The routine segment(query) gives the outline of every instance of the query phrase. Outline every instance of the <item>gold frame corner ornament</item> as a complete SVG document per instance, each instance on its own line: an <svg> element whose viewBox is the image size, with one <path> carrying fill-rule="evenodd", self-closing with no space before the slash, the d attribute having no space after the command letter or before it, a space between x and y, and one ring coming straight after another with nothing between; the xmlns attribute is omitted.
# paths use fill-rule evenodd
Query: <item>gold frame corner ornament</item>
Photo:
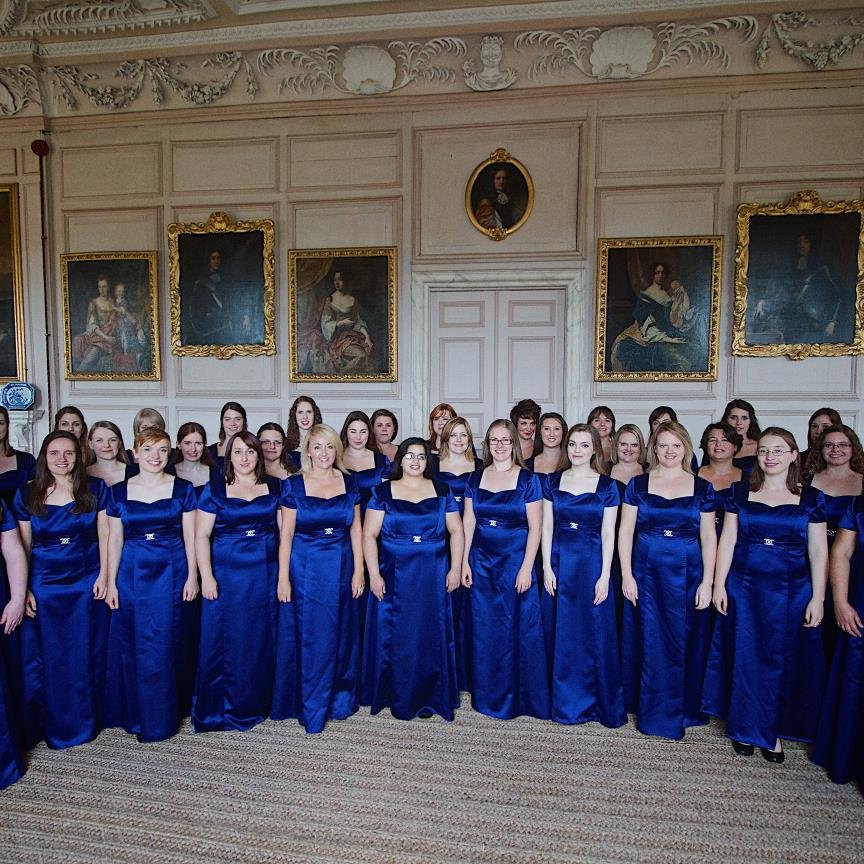
<svg viewBox="0 0 864 864"><path fill-rule="evenodd" d="M0 383L17 380L25 380L27 372L25 342L23 277L21 251L19 196L19 185L16 183L0 184L0 194L7 193L9 197L8 217L9 221L9 250L11 269L13 314L12 316L15 341L15 359L16 375L0 377Z"/></svg>
<svg viewBox="0 0 864 864"><path fill-rule="evenodd" d="M65 355L65 379L72 381L161 381L161 361L157 277L158 252L154 251L114 251L110 252L66 253L60 254L61 274L61 284ZM110 270L111 261L147 261L147 308L151 323L150 342L151 372L88 372L74 371L72 365L72 332L69 272L69 265L78 262L105 262L105 270Z"/></svg>
<svg viewBox="0 0 864 864"><path fill-rule="evenodd" d="M393 382L398 380L398 247L394 246L376 247L301 249L288 251L288 305L289 327L289 380L293 382L341 383L346 382ZM325 259L379 257L387 258L387 355L387 371L377 374L347 374L335 375L300 372L298 328L298 289L297 262L304 259L318 258Z"/></svg>
<svg viewBox="0 0 864 864"><path fill-rule="evenodd" d="M595 358L594 381L635 382L678 381L716 381L718 376L720 307L723 247L723 237L719 235L702 236L649 237L635 238L600 238L597 242L597 286L595 320ZM705 371L689 372L672 372L659 370L617 371L606 368L607 320L609 285L609 254L612 250L681 248L682 247L705 247L711 250L711 282L708 294L710 306L707 312L706 365Z"/></svg>
<svg viewBox="0 0 864 864"><path fill-rule="evenodd" d="M238 356L257 356L276 355L275 326L275 222L271 219L233 221L227 213L220 211L213 211L204 223L171 223L168 227L170 309L171 331L171 353L176 356L212 357L223 360ZM183 344L181 334L181 310L179 237L187 234L202 235L232 234L261 231L263 242L263 339L261 343L217 344Z"/></svg>
<svg viewBox="0 0 864 864"><path fill-rule="evenodd" d="M801 190L784 202L771 204L743 203L738 205L736 215L736 235L733 321L731 352L735 356L768 357L786 356L793 360L815 357L844 356L864 354L864 200L858 199L843 201L823 200L815 190ZM787 217L817 215L837 215L857 213L859 217L856 265L853 336L850 342L775 343L754 344L747 341L747 314L749 299L749 274L751 255L751 220L753 216Z"/></svg>
<svg viewBox="0 0 864 864"><path fill-rule="evenodd" d="M524 164L512 156L505 148L496 148L489 157L476 166L467 181L464 200L466 213L471 224L479 231L494 241L502 241L523 226L531 214L534 205L535 195L534 184L530 174ZM520 173L525 181L527 189L527 200L525 208L519 219L509 228L497 227L489 228L480 224L472 206L472 193L476 182L484 170L490 166L501 163L514 166Z"/></svg>

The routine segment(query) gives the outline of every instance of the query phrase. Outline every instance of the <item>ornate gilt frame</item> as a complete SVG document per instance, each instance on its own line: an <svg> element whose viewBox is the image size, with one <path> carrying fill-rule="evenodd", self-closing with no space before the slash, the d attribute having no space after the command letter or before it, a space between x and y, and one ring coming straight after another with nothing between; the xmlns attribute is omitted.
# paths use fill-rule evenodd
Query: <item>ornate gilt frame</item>
<svg viewBox="0 0 864 864"><path fill-rule="evenodd" d="M732 355L768 357L785 355L794 360L818 357L864 354L864 200L834 201L823 201L816 191L806 190L796 194L784 203L767 204L743 203L738 206L736 222L737 243L735 254L735 297L733 321ZM853 337L850 342L829 343L825 342L798 343L752 344L748 342L747 323L749 276L751 257L751 219L755 216L785 217L826 214L858 214L857 273L855 285Z"/></svg>
<svg viewBox="0 0 864 864"><path fill-rule="evenodd" d="M597 298L595 324L595 381L683 381L716 380L719 354L719 329L723 236L711 236L626 238L598 239L597 266ZM651 257L661 259L665 250L681 249L687 247L710 249L710 283L708 287L708 308L703 310L707 324L705 339L705 369L692 372L673 372L661 370L617 371L606 367L606 348L608 342L611 350L616 337L626 332L626 327L610 339L607 316L609 305L609 253L638 249L657 249Z"/></svg>
<svg viewBox="0 0 864 864"><path fill-rule="evenodd" d="M272 355L276 353L275 336L275 225L272 219L240 221L233 221L226 213L217 211L210 214L208 221L204 223L171 223L168 227L169 259L169 284L171 304L171 353L180 356L211 356L220 359L228 359L234 356L251 356ZM181 265L179 249L179 238L184 234L203 235L232 234L245 232L261 232L263 239L263 339L261 343L222 344L183 344L181 336Z"/></svg>
<svg viewBox="0 0 864 864"><path fill-rule="evenodd" d="M18 201L18 184L2 184L0 188L0 195L8 194L8 210L9 234L8 238L0 238L0 243L8 244L11 267L14 335L15 339L15 358L16 372L14 376L0 376L0 382L23 379L26 374L26 357L25 353L23 284L20 239L20 227Z"/></svg>
<svg viewBox="0 0 864 864"><path fill-rule="evenodd" d="M524 225L533 210L535 194L533 181L525 165L511 155L506 149L498 148L485 160L474 169L466 185L465 196L465 209L470 222L479 231L494 241L501 241ZM475 213L472 201L472 193L476 182L484 170L490 166L502 163L515 167L521 174L525 181L527 189L527 202L522 216L509 228L498 227L488 228L480 224Z"/></svg>
<svg viewBox="0 0 864 864"><path fill-rule="evenodd" d="M115 381L157 381L161 379L161 363L157 281L157 251L117 251L115 252L67 253L60 255L63 317L65 344L65 377L70 380ZM112 262L128 262L143 261L147 263L147 299L146 306L150 319L150 372L133 372L117 371L85 372L73 370L73 338L78 334L72 333L72 301L70 297L70 266L82 262L98 265L89 269L95 274L102 270L109 274L113 271ZM93 289L96 284L94 275Z"/></svg>
<svg viewBox="0 0 864 864"><path fill-rule="evenodd" d="M365 382L396 381L398 377L398 342L397 297L398 252L397 247L363 247L359 248L346 248L291 250L288 258L289 286L290 380L298 382ZM298 262L304 259L327 259L350 258L367 258L386 257L387 290L386 305L386 325L379 329L387 334L387 369L381 373L369 374L319 374L300 371L300 361L298 293Z"/></svg>

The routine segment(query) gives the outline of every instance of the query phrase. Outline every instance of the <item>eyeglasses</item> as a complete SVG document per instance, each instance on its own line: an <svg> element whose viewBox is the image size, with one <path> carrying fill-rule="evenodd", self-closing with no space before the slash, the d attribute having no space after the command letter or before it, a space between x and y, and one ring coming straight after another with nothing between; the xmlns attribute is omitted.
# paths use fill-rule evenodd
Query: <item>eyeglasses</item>
<svg viewBox="0 0 864 864"><path fill-rule="evenodd" d="M505 445L505 446L513 444L513 439L508 437L509 438L490 438L488 443L492 446Z"/></svg>
<svg viewBox="0 0 864 864"><path fill-rule="evenodd" d="M786 453L793 452L789 449L773 448L774 449L758 448L756 452L757 456L764 457L770 456L775 457L779 457Z"/></svg>
<svg viewBox="0 0 864 864"><path fill-rule="evenodd" d="M406 455L402 458L412 461L421 462L425 462L427 458L425 454L421 453L408 453L404 454Z"/></svg>
<svg viewBox="0 0 864 864"><path fill-rule="evenodd" d="M851 449L852 446L851 443L845 442L824 442L823 449L830 450L839 450L843 451Z"/></svg>

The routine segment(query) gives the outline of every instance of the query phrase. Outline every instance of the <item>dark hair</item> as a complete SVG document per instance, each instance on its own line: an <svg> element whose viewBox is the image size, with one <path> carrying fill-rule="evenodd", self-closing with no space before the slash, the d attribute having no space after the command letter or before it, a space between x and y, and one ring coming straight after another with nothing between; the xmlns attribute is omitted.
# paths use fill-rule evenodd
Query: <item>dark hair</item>
<svg viewBox="0 0 864 864"><path fill-rule="evenodd" d="M54 422L52 431L59 431L59 424L60 420L64 415L69 414L75 415L80 419L82 426L82 430L80 439L86 439L88 432L88 428L82 411L78 407L71 405L60 407L54 416Z"/></svg>
<svg viewBox="0 0 864 864"><path fill-rule="evenodd" d="M426 459L423 473L423 477L427 479L432 479L432 472L430 448L426 440L418 436L413 436L405 439L399 444L390 471L390 481L402 479L403 473L402 462L410 446L422 446Z"/></svg>
<svg viewBox="0 0 864 864"><path fill-rule="evenodd" d="M562 430L562 442L560 446L562 450L566 449L564 441L567 434L567 425L565 420L561 414L554 412L544 412L540 417L537 426L537 433L535 447L535 453L542 452L543 444L541 434L542 426L547 420L552 419L559 422Z"/></svg>
<svg viewBox="0 0 864 864"><path fill-rule="evenodd" d="M614 434L616 430L616 420L614 412L609 407L604 405L593 407L589 414L586 423L591 424L598 416L605 416L611 420L612 426L609 437L611 438Z"/></svg>
<svg viewBox="0 0 864 864"><path fill-rule="evenodd" d="M0 412L6 421L6 436L3 440L0 455L8 457L15 454L15 450L11 447L10 440L10 423L8 410L4 406L0 405Z"/></svg>
<svg viewBox="0 0 864 864"><path fill-rule="evenodd" d="M430 449L435 447L437 443L437 437L433 425L433 420L445 412L450 414L450 419L459 415L454 407L448 403L440 403L431 409L428 419L428 441Z"/></svg>
<svg viewBox="0 0 864 864"><path fill-rule="evenodd" d="M830 433L841 433L846 436L852 446L850 463L849 467L853 472L864 475L864 454L860 440L853 429L843 423L829 426L825 428L810 448L806 465L803 469L809 474L816 474L827 469L827 465L823 453L825 437Z"/></svg>
<svg viewBox="0 0 864 864"><path fill-rule="evenodd" d="M657 260L649 264L648 273L649 273L648 284L653 283L653 278L657 268L662 267L667 277L669 276L670 270L669 266L666 261L661 260Z"/></svg>
<svg viewBox="0 0 864 864"><path fill-rule="evenodd" d="M265 470L263 452L259 441L249 430L242 430L232 435L228 441L225 448L224 471L225 485L232 485L237 479L231 459L231 452L234 442L238 439L256 452L258 458L255 468L255 480L257 484L265 483Z"/></svg>
<svg viewBox="0 0 864 864"><path fill-rule="evenodd" d="M247 431L247 414L245 409L240 403L233 401L229 401L224 404L220 411L220 420L218 438L219 442L224 442L226 437L223 422L225 413L230 410L241 414L243 421L243 431Z"/></svg>
<svg viewBox="0 0 864 864"><path fill-rule="evenodd" d="M45 501L49 489L55 485L53 476L47 466L47 451L51 444L58 439L67 440L75 445L75 463L72 469L72 492L74 504L70 511L75 514L95 511L97 501L90 489L90 485L79 441L70 431L56 430L47 435L43 441L35 465L33 479L29 486L28 505L30 512L34 515L43 516L46 511Z"/></svg>
<svg viewBox="0 0 864 864"><path fill-rule="evenodd" d="M128 459L122 434L119 428L114 422L106 420L101 420L93 423L88 432L88 442L96 430L102 428L106 429L116 436L118 440L118 452L115 460L123 464L128 464ZM89 448L91 458L88 464L94 464L96 460L95 454L92 452L92 448Z"/></svg>
<svg viewBox="0 0 864 864"><path fill-rule="evenodd" d="M663 405L659 405L650 412L648 420L649 428L649 435L654 423L665 414L669 414L669 419L675 422L678 422L677 412L669 406Z"/></svg>
<svg viewBox="0 0 864 864"><path fill-rule="evenodd" d="M374 434L371 421L368 415L362 411L357 410L349 413L346 417L340 432L340 439L346 451L349 447L347 436L348 427L355 422L363 422L368 430L368 436L364 447L374 453L379 453L374 442Z"/></svg>
<svg viewBox="0 0 864 864"><path fill-rule="evenodd" d="M742 399L733 399L728 402L725 408L721 419L727 423L730 411L734 408L747 411L750 416L750 423L745 437L750 440L758 441L762 434L755 412L753 405L747 401Z"/></svg>
<svg viewBox="0 0 864 864"><path fill-rule="evenodd" d="M743 437L729 424L724 421L718 421L708 425L703 432L700 441L700 449L707 453L707 442L710 433L716 430L722 432L725 437L735 448L734 452L737 454L743 445Z"/></svg>
<svg viewBox="0 0 864 864"><path fill-rule="evenodd" d="M181 425L177 431L176 436L176 443L177 445L172 454L172 464L181 463L184 459L180 446L183 439L187 436L194 433L199 434L204 445L200 462L203 465L209 468L215 467L215 463L207 447L207 437L205 428L199 422L191 421Z"/></svg>
<svg viewBox="0 0 864 864"><path fill-rule="evenodd" d="M514 405L509 414L510 421L516 428L519 419L531 419L538 424L542 409L539 404L532 399L527 398L521 400Z"/></svg>
<svg viewBox="0 0 864 864"><path fill-rule="evenodd" d="M599 434L595 428L587 423L576 423L565 433L562 449L561 458L556 469L558 472L570 468L569 449L568 444L571 436L576 433L588 433L591 437L593 450L590 461L590 467L599 474L607 474L603 457L602 444Z"/></svg>
<svg viewBox="0 0 864 864"><path fill-rule="evenodd" d="M515 424L510 420L503 418L499 418L490 422L484 437L482 451L482 460L485 468L491 465L493 460L489 443L490 434L492 429L499 426L505 428L511 436L512 440L512 451L511 455L514 463L522 468L526 467L524 459L521 452L521 448L518 443L518 435Z"/></svg>
<svg viewBox="0 0 864 864"><path fill-rule="evenodd" d="M786 481L787 490L796 495L800 495L802 483L800 464L800 458L796 458L790 464L787 470ZM780 437L793 451L799 452L797 444L792 433L781 427L767 427L759 436L759 441L768 436ZM764 484L765 474L757 461L751 472L749 486L751 491L759 491Z"/></svg>
<svg viewBox="0 0 864 864"><path fill-rule="evenodd" d="M283 444L283 448L279 458L279 464L290 474L297 473L297 468L295 464L288 455L289 451L285 445L286 439L285 431L279 423L271 421L261 425L257 431L256 436L260 445L260 438L263 432L268 431L274 431L279 433L282 439ZM262 447L262 459L263 457L263 445Z"/></svg>
<svg viewBox="0 0 864 864"><path fill-rule="evenodd" d="M297 450L300 445L300 432L296 417L296 411L300 403L305 402L312 406L313 412L313 426L322 424L323 422L321 411L312 397L300 395L296 398L289 409L289 418L286 430L286 448L289 452Z"/></svg>
<svg viewBox="0 0 864 864"><path fill-rule="evenodd" d="M830 421L830 425L835 426L842 426L843 422L841 417L835 409L828 407L822 407L811 414L807 424L807 435L808 447L813 447L814 443L811 431L811 427L816 418L820 416L827 416Z"/></svg>
<svg viewBox="0 0 864 864"><path fill-rule="evenodd" d="M371 415L370 420L372 426L374 427L374 424L377 418L383 416L388 418L392 421L394 428L393 434L390 439L391 443L398 433L398 421L395 415L387 409L378 409Z"/></svg>

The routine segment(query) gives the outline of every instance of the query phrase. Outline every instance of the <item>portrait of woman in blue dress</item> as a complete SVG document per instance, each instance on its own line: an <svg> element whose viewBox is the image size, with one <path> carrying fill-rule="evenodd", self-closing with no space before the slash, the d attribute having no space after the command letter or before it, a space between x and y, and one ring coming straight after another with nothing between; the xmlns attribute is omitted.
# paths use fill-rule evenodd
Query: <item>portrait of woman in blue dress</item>
<svg viewBox="0 0 864 864"><path fill-rule="evenodd" d="M619 532L619 553L625 602L622 639L622 665L626 710L636 715L636 726L642 733L676 739L683 738L686 728L708 722L701 708L702 686L711 634L711 585L717 543L714 515L714 493L711 484L691 472L692 445L687 431L675 421L659 423L648 442L648 473L633 478L625 489Z"/></svg>
<svg viewBox="0 0 864 864"><path fill-rule="evenodd" d="M429 443L420 437L408 437L399 446L388 483L379 484L373 491L363 528L363 548L370 579L363 662L363 700L374 715L387 706L394 717L406 720L435 713L450 721L459 703L452 612L449 595L460 586L464 537L457 504L446 485L432 481Z"/></svg>
<svg viewBox="0 0 864 864"><path fill-rule="evenodd" d="M819 626L822 619L827 569L827 545L823 493L801 484L795 438L785 429L770 426L759 437L756 465L748 481L735 484L727 501L713 587L713 602L719 613L703 690L705 711L726 721L726 733L739 755L750 755L756 745L769 762L783 762L782 738L812 743L815 736L825 679L824 658Z"/></svg>
<svg viewBox="0 0 864 864"><path fill-rule="evenodd" d="M197 654L200 606L195 602L199 592L194 547L197 498L190 482L164 473L171 453L171 439L163 430L151 429L136 435L135 454L140 473L111 487L108 493L107 512L109 522L107 603L112 612L109 634L109 655L106 688L106 725L119 725L142 741L160 741L175 734L190 711Z"/></svg>
<svg viewBox="0 0 864 864"><path fill-rule="evenodd" d="M597 430L586 424L575 424L564 437L565 451L561 470L543 478L544 506L542 540L544 568L543 624L546 629L551 671L551 718L557 722L571 724L595 721L612 728L626 724L615 608L609 591L619 502L618 484L603 472L603 450Z"/></svg>
<svg viewBox="0 0 864 864"><path fill-rule="evenodd" d="M329 720L343 720L358 710L360 665L360 602L364 589L359 490L353 478L342 471L342 446L338 434L330 427L320 423L310 428L301 452L301 472L286 479L281 496L282 527L280 536L278 586L279 614L275 687L272 719L297 718L309 734L321 732Z"/></svg>
<svg viewBox="0 0 864 864"><path fill-rule="evenodd" d="M215 476L200 495L196 517L195 548L202 595L201 630L192 717L197 732L230 729L247 730L270 715L275 657L279 487L279 482L265 475L263 455L258 440L248 431L240 431L227 440L224 479Z"/></svg>
<svg viewBox="0 0 864 864"><path fill-rule="evenodd" d="M465 489L464 515L465 547L461 584L471 589L472 659L472 706L481 713L504 720L524 714L548 720L550 708L547 660L534 567L540 541L542 516L542 497L539 478L525 468L514 424L501 418L488 426L483 449L484 470L471 474Z"/></svg>
<svg viewBox="0 0 864 864"><path fill-rule="evenodd" d="M836 783L855 781L864 786L864 494L852 502L839 522L838 531L830 556L830 574L837 626L840 632L830 671L812 756L813 761L825 767L831 780Z"/></svg>
<svg viewBox="0 0 864 864"><path fill-rule="evenodd" d="M20 634L24 669L25 735L28 748L43 738L52 749L73 746L92 740L102 730L109 612L104 602L107 589L107 561L104 554L107 543L106 487L101 480L87 477L77 438L71 432L59 431L48 434L41 447L32 482L17 492L13 507L25 549L30 556L30 579L25 620Z"/></svg>

